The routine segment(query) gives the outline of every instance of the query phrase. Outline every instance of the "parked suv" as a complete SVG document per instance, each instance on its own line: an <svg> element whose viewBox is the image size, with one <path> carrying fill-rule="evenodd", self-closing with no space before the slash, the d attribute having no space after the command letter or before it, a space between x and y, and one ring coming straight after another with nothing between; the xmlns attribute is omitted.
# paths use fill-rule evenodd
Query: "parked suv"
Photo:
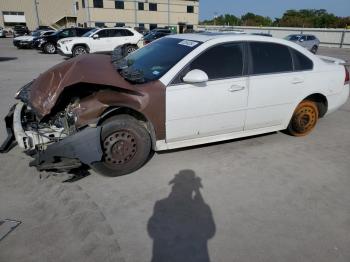
<svg viewBox="0 0 350 262"><path fill-rule="evenodd" d="M57 49L57 44L58 40L65 38L72 37L79 37L83 35L87 32L91 30L93 28L67 28L58 31L50 36L46 36L40 39L40 41L37 47L37 49L41 50L45 53L52 54L56 53Z"/></svg>
<svg viewBox="0 0 350 262"><path fill-rule="evenodd" d="M293 34L286 37L287 40L294 42L302 46L310 51L315 54L316 54L320 43L319 39L316 36L312 35L297 34Z"/></svg>
<svg viewBox="0 0 350 262"><path fill-rule="evenodd" d="M127 45L126 50L127 53L130 53L138 49L142 35L135 30L130 28L117 27L115 28L97 28L90 31L85 34L81 37L74 37L63 39L58 42L58 48L61 55L72 57L88 53L99 53L112 52L114 48L123 45Z"/></svg>

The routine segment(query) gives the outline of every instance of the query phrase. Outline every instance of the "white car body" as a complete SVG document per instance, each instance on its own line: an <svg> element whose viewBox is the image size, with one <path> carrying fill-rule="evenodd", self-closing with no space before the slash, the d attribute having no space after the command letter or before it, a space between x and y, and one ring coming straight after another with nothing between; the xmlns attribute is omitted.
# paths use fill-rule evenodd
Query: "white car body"
<svg viewBox="0 0 350 262"><path fill-rule="evenodd" d="M66 38L59 40L57 45L60 55L71 56L73 55L73 51L76 46L81 46L85 47L88 53L98 53L111 52L117 47L121 45L128 44L137 46L143 36L135 30L130 28L118 27L113 28L109 28L93 29L94 31L89 36L75 37ZM112 32L112 30L125 31L131 32L129 36L120 35L116 36L101 37L101 34L105 32Z"/></svg>
<svg viewBox="0 0 350 262"><path fill-rule="evenodd" d="M244 35L187 34L189 35L173 35L168 37L185 39L196 42L202 42L200 46L195 49L181 60L159 79L166 87L166 140L156 141L156 150L164 150L184 147L207 143L244 137L286 129L297 106L307 97L317 94L326 98L328 104L326 114L332 113L344 104L349 96L349 83L345 83L345 69L340 60L330 58L326 59L321 59L295 43L281 39L260 36ZM182 69L203 52L216 45L236 42L254 42L275 43L289 47L297 51L311 60L313 64L312 70L254 75L209 81L199 84L182 83L172 84L173 79Z"/></svg>

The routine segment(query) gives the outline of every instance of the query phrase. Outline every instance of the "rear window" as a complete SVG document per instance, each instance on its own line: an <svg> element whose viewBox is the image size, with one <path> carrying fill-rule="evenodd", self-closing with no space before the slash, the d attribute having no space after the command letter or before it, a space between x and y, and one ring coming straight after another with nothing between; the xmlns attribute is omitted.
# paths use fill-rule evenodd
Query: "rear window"
<svg viewBox="0 0 350 262"><path fill-rule="evenodd" d="M294 67L294 71L298 71L311 70L313 69L313 62L307 57L298 51L295 51L297 50L290 48L292 49L290 49L293 56Z"/></svg>
<svg viewBox="0 0 350 262"><path fill-rule="evenodd" d="M283 45L274 43L256 42L251 42L250 47L252 59L252 69L251 67L252 74L263 74L276 73L289 72L293 71L293 63L291 55L288 47Z"/></svg>

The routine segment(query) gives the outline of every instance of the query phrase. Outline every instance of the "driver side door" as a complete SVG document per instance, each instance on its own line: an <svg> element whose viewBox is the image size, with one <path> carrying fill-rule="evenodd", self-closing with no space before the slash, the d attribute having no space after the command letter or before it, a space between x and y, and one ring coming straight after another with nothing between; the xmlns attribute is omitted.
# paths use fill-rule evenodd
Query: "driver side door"
<svg viewBox="0 0 350 262"><path fill-rule="evenodd" d="M166 141L171 142L235 132L243 131L245 120L248 97L248 79L246 75L245 56L245 47L243 43L232 42L217 45L206 50L186 66L166 90ZM185 83L182 79L188 72L195 69L203 70L207 74L209 79L207 82L196 84Z"/></svg>

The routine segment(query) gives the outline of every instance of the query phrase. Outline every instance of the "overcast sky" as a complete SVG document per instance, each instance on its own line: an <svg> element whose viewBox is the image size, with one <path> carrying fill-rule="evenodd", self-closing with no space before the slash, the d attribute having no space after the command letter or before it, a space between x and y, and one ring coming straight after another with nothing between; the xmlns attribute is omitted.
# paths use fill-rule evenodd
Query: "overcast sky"
<svg viewBox="0 0 350 262"><path fill-rule="evenodd" d="M248 12L252 12L260 15L269 16L273 19L276 17L281 17L285 10L292 9L325 9L328 11L333 13L338 16L350 16L350 0L200 0L200 20L209 19L213 18L216 12L218 15L227 13L239 16Z"/></svg>

